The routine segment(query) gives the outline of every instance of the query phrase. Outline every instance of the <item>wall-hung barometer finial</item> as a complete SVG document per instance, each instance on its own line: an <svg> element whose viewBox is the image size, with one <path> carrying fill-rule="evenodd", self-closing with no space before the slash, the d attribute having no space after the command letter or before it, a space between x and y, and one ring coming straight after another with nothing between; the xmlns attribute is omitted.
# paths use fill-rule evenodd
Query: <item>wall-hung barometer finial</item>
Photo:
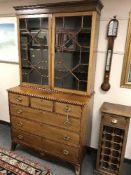
<svg viewBox="0 0 131 175"><path fill-rule="evenodd" d="M118 21L116 18L116 16L114 16L113 19L110 20L108 24L107 32L108 44L106 58L105 71L103 83L102 82L101 89L104 91L108 91L110 88L109 80L110 74L111 65L113 52L114 40L117 37L118 29L119 22Z"/></svg>

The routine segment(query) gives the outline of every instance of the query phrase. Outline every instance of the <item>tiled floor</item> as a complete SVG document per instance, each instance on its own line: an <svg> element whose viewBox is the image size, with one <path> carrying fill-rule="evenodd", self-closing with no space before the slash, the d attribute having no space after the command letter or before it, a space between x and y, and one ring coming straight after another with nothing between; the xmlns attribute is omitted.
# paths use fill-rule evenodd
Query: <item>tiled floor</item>
<svg viewBox="0 0 131 175"><path fill-rule="evenodd" d="M52 171L53 175L75 175L74 169L71 165L64 162L48 159L45 160L41 158L35 153L23 148L23 147L18 145L15 151L16 153L26 157L29 159L34 160L43 164L50 168ZM95 164L96 156L95 152L93 152L91 153L86 155L86 156L83 163L82 167L82 171L81 175L93 175L93 171L95 167ZM0 124L0 147L7 148L5 149L10 149L11 142L10 135L10 129L8 125L6 125ZM131 175L131 164L128 163L124 163L123 170L123 171L122 175Z"/></svg>

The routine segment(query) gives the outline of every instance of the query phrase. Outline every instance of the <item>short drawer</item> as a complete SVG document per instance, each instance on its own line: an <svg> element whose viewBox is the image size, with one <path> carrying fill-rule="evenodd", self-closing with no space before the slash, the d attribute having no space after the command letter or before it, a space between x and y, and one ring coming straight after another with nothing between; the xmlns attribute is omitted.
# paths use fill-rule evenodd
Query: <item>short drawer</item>
<svg viewBox="0 0 131 175"><path fill-rule="evenodd" d="M9 102L12 103L19 104L25 106L29 106L29 97L27 96L17 94L11 93L9 93Z"/></svg>
<svg viewBox="0 0 131 175"><path fill-rule="evenodd" d="M33 107L39 109L46 110L47 111L51 111L52 113L53 109L53 101L45 100L46 99L35 98L31 98L31 107Z"/></svg>
<svg viewBox="0 0 131 175"><path fill-rule="evenodd" d="M80 120L75 118L69 117L68 121L67 119L67 116L59 114L51 113L52 112L43 111L22 106L13 104L10 104L10 111L11 115L16 116L18 116L26 119L33 120L35 122L39 122L55 126L62 128L63 128L76 132L80 132Z"/></svg>
<svg viewBox="0 0 131 175"><path fill-rule="evenodd" d="M61 158L67 160L71 162L78 163L79 161L79 148L76 148L62 144L60 144L56 142L51 141L43 138L42 141L42 145L43 151L47 152L48 153Z"/></svg>
<svg viewBox="0 0 131 175"><path fill-rule="evenodd" d="M33 135L30 134L20 130L12 129L12 140L13 142L23 144L30 147L35 148L38 150L42 147L41 146L42 142L41 137Z"/></svg>
<svg viewBox="0 0 131 175"><path fill-rule="evenodd" d="M126 124L127 126L127 121L125 117L115 115L107 114L102 114L103 118L103 123L109 125L110 125L117 128L117 127L120 128L125 128Z"/></svg>
<svg viewBox="0 0 131 175"><path fill-rule="evenodd" d="M20 118L12 116L11 119L12 124L13 128L20 129L29 133L40 136L56 141L67 144L77 146L79 146L80 142L79 134L62 129L44 124L35 122Z"/></svg>
<svg viewBox="0 0 131 175"><path fill-rule="evenodd" d="M62 114L67 115L67 113L72 116L79 118L81 117L81 115L82 111L81 106L74 105L63 103L56 102L55 105L55 112L58 113Z"/></svg>

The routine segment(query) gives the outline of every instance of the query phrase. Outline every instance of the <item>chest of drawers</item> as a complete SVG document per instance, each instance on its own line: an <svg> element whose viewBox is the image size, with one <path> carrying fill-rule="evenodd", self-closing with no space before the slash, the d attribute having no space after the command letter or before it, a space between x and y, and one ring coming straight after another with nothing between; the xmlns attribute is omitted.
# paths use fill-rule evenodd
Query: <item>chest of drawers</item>
<svg viewBox="0 0 131 175"><path fill-rule="evenodd" d="M68 95L60 93L55 93L33 90L23 87L17 87L8 90L9 94L9 103L10 113L11 127L12 147L13 150L17 144L21 144L38 151L44 155L51 155L58 158L69 162L75 166L76 174L80 174L80 167L84 154L86 146L90 143L91 122L91 118L92 104L93 98L86 97L82 98L73 94L69 101Z"/></svg>

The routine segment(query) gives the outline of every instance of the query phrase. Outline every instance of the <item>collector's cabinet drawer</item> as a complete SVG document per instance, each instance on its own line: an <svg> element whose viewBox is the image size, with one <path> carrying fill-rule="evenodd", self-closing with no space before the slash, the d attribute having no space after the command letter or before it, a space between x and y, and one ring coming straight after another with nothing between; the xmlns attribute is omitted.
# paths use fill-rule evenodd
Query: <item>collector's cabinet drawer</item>
<svg viewBox="0 0 131 175"><path fill-rule="evenodd" d="M68 103L64 103L56 102L55 105L55 112L58 113L62 114L67 115L67 113L71 116L73 116L77 118L80 118L82 113L82 111L81 106L69 104Z"/></svg>
<svg viewBox="0 0 131 175"><path fill-rule="evenodd" d="M31 134L32 134L44 137L52 140L57 141L61 143L69 144L70 145L79 146L80 142L80 138L79 134L62 129L45 124L28 120L25 119L12 116L11 118L12 126L13 128L20 129Z"/></svg>
<svg viewBox="0 0 131 175"><path fill-rule="evenodd" d="M13 93L9 93L9 101L10 103L19 104L25 106L29 106L29 97L27 96L17 94Z"/></svg>
<svg viewBox="0 0 131 175"><path fill-rule="evenodd" d="M103 123L109 125L113 127L120 128L125 128L127 124L127 119L124 117L116 115L110 114L102 113L103 121Z"/></svg>

